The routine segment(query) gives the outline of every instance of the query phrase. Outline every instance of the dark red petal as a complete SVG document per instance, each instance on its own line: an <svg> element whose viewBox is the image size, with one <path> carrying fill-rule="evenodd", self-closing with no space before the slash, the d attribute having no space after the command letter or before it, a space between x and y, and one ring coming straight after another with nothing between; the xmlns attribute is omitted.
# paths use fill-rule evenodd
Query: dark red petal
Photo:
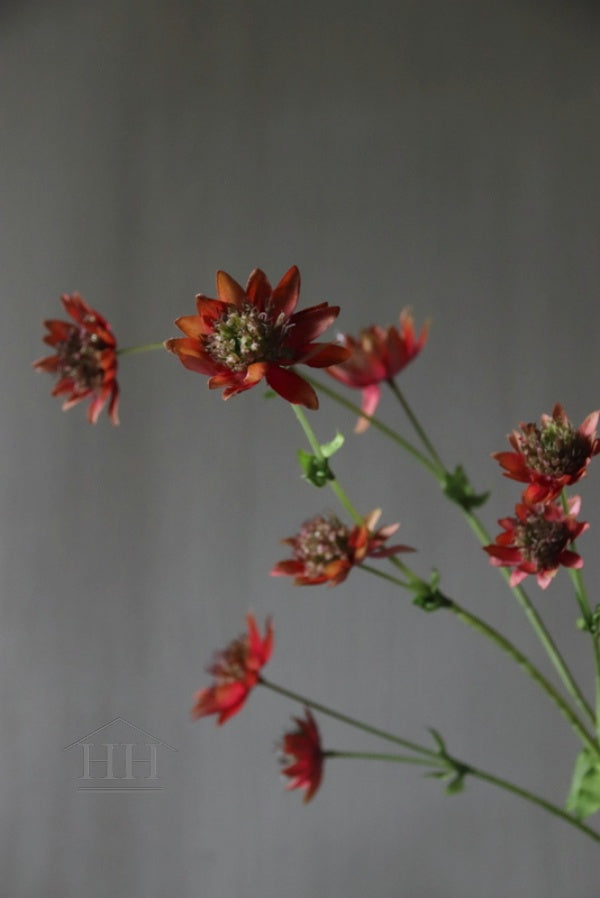
<svg viewBox="0 0 600 898"><path fill-rule="evenodd" d="M254 269L250 274L246 288L246 294L249 301L260 311L264 311L268 300L270 299L272 292L271 286L264 272L260 269Z"/></svg>
<svg viewBox="0 0 600 898"><path fill-rule="evenodd" d="M336 343L314 343L304 347L299 356L298 361L311 367L324 368L341 363L348 359L350 351Z"/></svg>
<svg viewBox="0 0 600 898"><path fill-rule="evenodd" d="M278 366L270 365L266 374L267 383L283 398L292 403L303 405L310 409L314 410L319 407L318 397L312 386L296 374L295 372L284 369Z"/></svg>
<svg viewBox="0 0 600 898"><path fill-rule="evenodd" d="M337 319L340 310L339 306L329 306L326 302L298 312L291 316L290 323L294 325L290 333L289 345L296 347L305 345L312 342Z"/></svg>

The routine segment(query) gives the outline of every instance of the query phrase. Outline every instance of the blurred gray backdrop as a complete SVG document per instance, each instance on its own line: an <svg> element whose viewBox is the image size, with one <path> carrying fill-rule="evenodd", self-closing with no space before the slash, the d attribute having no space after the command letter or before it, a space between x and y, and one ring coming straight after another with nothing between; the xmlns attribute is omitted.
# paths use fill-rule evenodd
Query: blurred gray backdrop
<svg viewBox="0 0 600 898"><path fill-rule="evenodd" d="M261 387L226 403L165 352L122 359L122 426L88 425L83 406L62 415L49 378L34 372L29 363L43 354L41 320L60 316L59 294L78 290L110 319L122 346L177 336L172 320L193 311L196 292L214 295L214 272L222 267L241 281L258 265L276 282L292 263L301 267L303 305L325 300L341 305L340 330L395 322L402 306L411 305L418 324L432 318L429 346L403 376L403 385L448 463L464 462L477 487L494 491L481 516L495 534L497 517L510 513L520 489L503 478L489 453L504 448L506 432L562 401L575 422L600 405L597 362L600 93L599 12L595 3L522 0L353 0L110 0L100 3L3 1L0 10L1 291L3 318L1 602L0 622L1 895L10 898L195 898L199 896L377 898L594 898L598 893L598 848L564 824L479 782L452 799L415 769L342 760L328 764L320 793L308 807L279 780L276 743L298 707L258 689L243 712L222 728L188 719L193 692L210 681L204 669L214 652L243 630L245 612L274 613L276 644L270 678L408 738L427 742L430 725L442 731L452 752L562 803L578 743L553 707L517 668L451 617L421 613L391 587L357 571L339 588L298 589L267 572L287 552L279 543L310 515L335 508L334 497L301 481L294 455L305 441L286 403L264 401ZM328 400L311 419L323 440L340 428L351 437L335 466L361 510L383 506L385 523L399 520L420 572L440 568L445 590L507 633L552 676L522 614L455 509L444 504L433 481L374 431L354 439L352 416ZM101 729L118 717L158 740L161 792L80 793L83 743L128 741ZM530 591L579 677L592 684L587 641L574 627L577 612L566 575L544 592ZM598 467L581 487L591 531L582 538L589 594L598 596ZM319 717L325 745L341 749L383 748L343 726ZM406 427L390 395L381 405L382 417Z"/></svg>

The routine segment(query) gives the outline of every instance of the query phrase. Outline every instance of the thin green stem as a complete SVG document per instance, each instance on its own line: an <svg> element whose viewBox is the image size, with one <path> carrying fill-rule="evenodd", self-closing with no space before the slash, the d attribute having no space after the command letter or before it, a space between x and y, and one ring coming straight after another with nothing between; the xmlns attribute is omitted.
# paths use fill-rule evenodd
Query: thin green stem
<svg viewBox="0 0 600 898"><path fill-rule="evenodd" d="M163 341L159 343L152 343L136 346L128 347L117 349L116 354L119 355L128 355L161 349L165 349Z"/></svg>
<svg viewBox="0 0 600 898"><path fill-rule="evenodd" d="M547 654L566 689L573 699L578 707L591 721L595 723L595 715L541 618L522 586L518 585L510 587ZM483 546L491 543L491 539L480 520L473 511L464 510L465 516ZM505 580L510 584L510 572L504 567L500 567L500 571Z"/></svg>
<svg viewBox="0 0 600 898"><path fill-rule="evenodd" d="M293 404L292 407L310 445L316 458L321 462L326 463L326 459L324 455L320 444L303 410L298 404ZM328 484L338 499L355 523L362 525L363 519L352 503L335 476L333 476L328 480Z"/></svg>
<svg viewBox="0 0 600 898"><path fill-rule="evenodd" d="M410 764L424 766L431 768L434 764L433 760L414 756L382 753L327 750L323 752L325 757L373 760L377 760ZM438 767L443 770L447 769L447 763L440 761Z"/></svg>
<svg viewBox="0 0 600 898"><path fill-rule="evenodd" d="M443 476L447 473L446 468L442 460L437 451L428 437L423 427L395 381L391 378L386 381L392 391L401 404L404 411L418 436L429 453L436 466L439 475Z"/></svg>
<svg viewBox="0 0 600 898"><path fill-rule="evenodd" d="M418 744L398 737L390 733L371 726L269 681L261 676L258 682L276 693L356 728L399 745L423 757L415 758L411 756L393 755L365 752L350 752L324 751L325 757L335 757L358 758L414 764L450 772L455 771L463 776L469 775L493 785L538 806L547 812L562 819L596 841L600 843L600 834L572 816L560 807L533 793L507 780L463 762L445 753L436 752Z"/></svg>
<svg viewBox="0 0 600 898"><path fill-rule="evenodd" d="M593 616L587 593L581 569L569 568L569 574L574 587L575 593L583 619L584 626L591 636L593 648L595 669L596 719L596 732L600 740L600 655L599 636L596 625L593 620ZM566 490L562 489L561 500L565 513L569 513L569 505ZM576 542L572 541L571 546L572 551L577 552Z"/></svg>
<svg viewBox="0 0 600 898"><path fill-rule="evenodd" d="M586 834L596 842L600 842L600 834L572 816L560 807L540 797L533 793L514 784L509 781L468 765L468 772L471 776L494 785L540 807L549 813L562 819Z"/></svg>
<svg viewBox="0 0 600 898"><path fill-rule="evenodd" d="M549 697L553 701L582 741L586 745L596 754L600 756L600 746L589 733L586 727L563 697L530 660L509 640L498 631L483 620L466 609L454 600L444 596L445 603L441 606L453 612L457 618L468 625L487 638L508 655L520 666L524 669ZM394 584L410 591L414 590L413 586L379 569L363 563L359 567ZM407 566L403 565L411 580L415 583L418 579Z"/></svg>
<svg viewBox="0 0 600 898"><path fill-rule="evenodd" d="M366 418L373 427L377 429L399 445L411 455L442 483L437 467L411 443L375 416L365 414L358 405L349 400L336 390L303 373L303 378L308 381L311 385L344 407L360 417Z"/></svg>
<svg viewBox="0 0 600 898"><path fill-rule="evenodd" d="M411 751L429 758L439 759L438 753L419 744L400 738L389 732L372 726L342 713L293 691L280 686L260 676L258 682L262 685L283 696L313 709L330 717L375 736L394 743Z"/></svg>
<svg viewBox="0 0 600 898"><path fill-rule="evenodd" d="M384 571L363 562L357 567L375 575L405 589L410 590L411 588L410 584L395 577Z"/></svg>
<svg viewBox="0 0 600 898"><path fill-rule="evenodd" d="M448 604L443 606L453 612L457 618L472 627L491 641L516 661L542 689L551 699L563 714L579 737L596 755L600 755L600 746L588 732L586 727L574 712L571 707L554 687L518 648L498 631L451 599L447 599Z"/></svg>

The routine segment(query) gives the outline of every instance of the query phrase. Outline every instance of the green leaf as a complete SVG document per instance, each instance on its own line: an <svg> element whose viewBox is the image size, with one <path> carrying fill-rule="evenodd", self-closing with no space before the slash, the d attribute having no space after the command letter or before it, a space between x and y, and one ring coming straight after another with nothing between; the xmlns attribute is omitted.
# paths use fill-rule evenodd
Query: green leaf
<svg viewBox="0 0 600 898"><path fill-rule="evenodd" d="M303 472L303 477L311 483L319 488L325 486L329 480L335 479L326 458L321 460L314 455L299 448L298 453L298 459Z"/></svg>
<svg viewBox="0 0 600 898"><path fill-rule="evenodd" d="M320 446L322 452L325 458L329 458L338 451L343 445L345 440L344 435L338 432L334 438L331 441Z"/></svg>
<svg viewBox="0 0 600 898"><path fill-rule="evenodd" d="M440 580L440 573L434 569L431 574L429 583L415 577L409 585L415 594L413 604L427 612L432 612L442 608L449 607L452 603L438 588Z"/></svg>
<svg viewBox="0 0 600 898"><path fill-rule="evenodd" d="M576 760L569 794L567 799L566 808L571 813L579 820L583 820L597 812L600 808L600 757L586 748L581 751Z"/></svg>
<svg viewBox="0 0 600 898"><path fill-rule="evenodd" d="M453 472L446 472L443 490L447 497L459 505L467 511L482 506L487 500L490 494L489 490L488 492L476 494L463 467L459 464Z"/></svg>

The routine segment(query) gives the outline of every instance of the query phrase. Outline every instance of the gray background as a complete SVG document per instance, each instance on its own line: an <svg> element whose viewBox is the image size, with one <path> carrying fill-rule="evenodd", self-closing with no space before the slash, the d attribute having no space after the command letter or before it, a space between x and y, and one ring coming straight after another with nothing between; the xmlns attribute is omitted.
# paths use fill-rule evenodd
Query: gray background
<svg viewBox="0 0 600 898"><path fill-rule="evenodd" d="M2 252L0 278L3 316L1 614L1 894L15 898L226 896L472 898L591 898L598 894L598 848L566 825L479 782L454 799L413 769L347 761L329 763L321 791L309 807L282 788L274 745L297 707L261 690L227 727L188 720L193 691L209 682L203 668L214 652L242 630L244 613L274 614L277 641L270 678L404 736L426 742L428 725L441 729L454 753L562 802L578 744L555 710L518 669L451 618L422 614L400 593L358 571L340 588L299 590L267 573L285 551L278 543L311 514L335 508L333 495L317 492L299 479L293 455L304 440L286 403L263 401L261 388L226 403L172 357L156 353L122 360L122 427L88 426L82 406L62 416L49 379L29 367L42 353L40 321L59 314L58 294L78 290L112 322L122 346L175 336L172 319L192 311L196 292L214 293L214 270L224 267L242 282L259 265L276 281L292 263L303 272L303 303L341 303L340 329L395 321L402 305L412 305L418 323L432 317L430 344L402 382L449 464L463 460L478 486L495 490L482 518L495 533L495 518L510 512L519 492L489 458L511 428L562 401L576 422L599 404L597 364L600 89L599 14L594 2L396 0L389 2L118 0L96 3L3 1L0 14ZM443 504L433 481L374 432L350 441L336 468L362 510L383 505L385 522L402 520L401 538L419 548L418 569L441 568L445 590L500 627L547 668L520 612L455 510ZM164 755L162 793L140 795L77 794L78 758L62 748L120 715L178 749ZM530 590L578 675L592 683L587 642L573 627L577 609L563 574L546 593ZM587 587L597 597L598 468L583 485ZM320 717L327 746L354 749L383 747ZM312 420L324 440L354 419L327 401ZM380 408L391 423L403 420L390 396Z"/></svg>

